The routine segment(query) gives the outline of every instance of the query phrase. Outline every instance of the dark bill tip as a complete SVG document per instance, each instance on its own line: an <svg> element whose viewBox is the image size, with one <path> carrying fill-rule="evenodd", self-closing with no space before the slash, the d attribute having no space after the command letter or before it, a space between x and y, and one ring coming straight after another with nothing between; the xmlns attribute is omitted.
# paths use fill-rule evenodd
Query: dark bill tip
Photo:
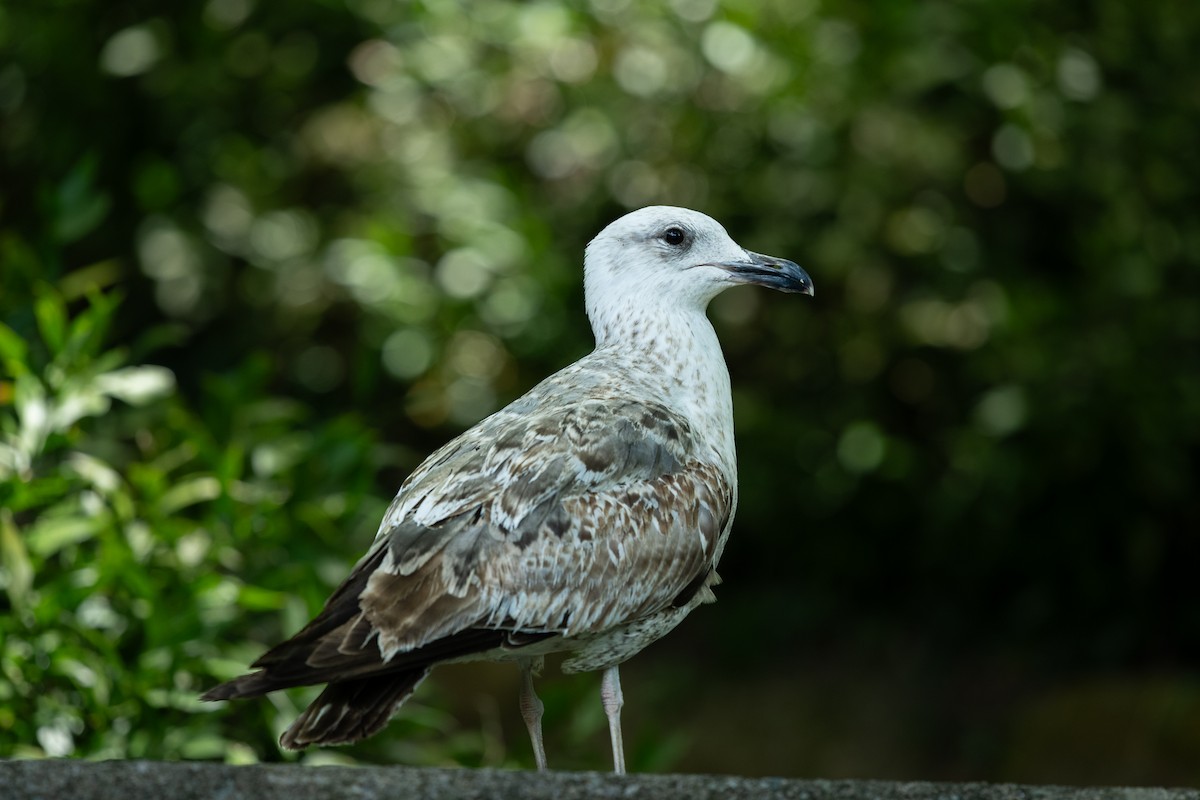
<svg viewBox="0 0 1200 800"><path fill-rule="evenodd" d="M723 268L740 278L742 282L763 286L779 291L790 293L797 293L814 296L814 287L811 277L795 263L788 260L746 251L747 261L720 262L714 265Z"/></svg>

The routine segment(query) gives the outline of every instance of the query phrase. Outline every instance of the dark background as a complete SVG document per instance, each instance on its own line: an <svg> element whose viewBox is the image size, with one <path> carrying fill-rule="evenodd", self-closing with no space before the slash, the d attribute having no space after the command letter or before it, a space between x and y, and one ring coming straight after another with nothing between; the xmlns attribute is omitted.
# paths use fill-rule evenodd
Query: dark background
<svg viewBox="0 0 1200 800"><path fill-rule="evenodd" d="M718 217L742 245L804 264L818 287L813 300L739 288L712 305L734 382L743 497L716 604L626 666L626 737L632 768L810 776L1182 784L1200 782L1200 499L1200 361L1197 5L1184 2L731 2L672 0L655 10L633 2L96 2L0 3L0 755L282 760L274 740L312 691L213 709L194 698L303 623L366 547L394 489L427 452L590 348L581 292L582 246L625 210L654 203L685 205ZM303 760L529 766L512 667L466 666L439 671L385 734L361 746L304 754ZM594 675L562 678L553 665L541 683L552 766L606 769L609 753Z"/></svg>

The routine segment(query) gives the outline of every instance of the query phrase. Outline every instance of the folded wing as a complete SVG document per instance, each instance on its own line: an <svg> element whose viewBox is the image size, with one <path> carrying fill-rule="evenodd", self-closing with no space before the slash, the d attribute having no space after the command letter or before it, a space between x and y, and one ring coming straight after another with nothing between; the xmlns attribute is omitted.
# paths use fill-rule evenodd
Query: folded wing
<svg viewBox="0 0 1200 800"><path fill-rule="evenodd" d="M697 587L711 568L719 540L732 514L733 487L698 444L687 421L656 403L605 398L582 400L544 411L513 406L494 415L432 455L402 487L371 550L330 598L321 613L293 638L267 652L253 666L260 670L210 690L207 700L254 695L284 687L327 682L341 709L315 703L289 732L293 747L324 740L314 718L331 719L368 694L363 687L375 686L388 705L386 714L372 708L367 724L352 719L357 728L378 730L434 663L519 648L550 637L598 633L657 613ZM313 735L293 736L303 722Z"/></svg>

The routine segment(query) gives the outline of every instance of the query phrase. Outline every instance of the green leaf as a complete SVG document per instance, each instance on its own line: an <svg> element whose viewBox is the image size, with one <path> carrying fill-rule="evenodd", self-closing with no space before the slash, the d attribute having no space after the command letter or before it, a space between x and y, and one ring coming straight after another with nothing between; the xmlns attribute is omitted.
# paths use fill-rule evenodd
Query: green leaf
<svg viewBox="0 0 1200 800"><path fill-rule="evenodd" d="M89 454L78 452L73 452L67 458L65 464L66 468L84 480L101 494L106 496L115 493L121 486L121 477L119 472L104 461Z"/></svg>
<svg viewBox="0 0 1200 800"><path fill-rule="evenodd" d="M76 489L72 482L59 475L35 476L27 480L9 481L0 485L5 491L0 494L0 505L15 514L31 509L48 506L61 501Z"/></svg>
<svg viewBox="0 0 1200 800"><path fill-rule="evenodd" d="M254 586L243 585L239 588L238 597L238 605L245 609L256 611L278 610L283 608L287 602L289 595L285 593Z"/></svg>
<svg viewBox="0 0 1200 800"><path fill-rule="evenodd" d="M214 476L203 475L187 479L173 486L163 493L159 501L159 511L165 515L170 515L185 507L217 498L221 493L221 484Z"/></svg>
<svg viewBox="0 0 1200 800"><path fill-rule="evenodd" d="M67 315L65 304L54 290L44 289L38 293L35 303L35 315L42 337L53 354L61 351L66 341L67 323Z"/></svg>
<svg viewBox="0 0 1200 800"><path fill-rule="evenodd" d="M93 368L97 371L104 371L112 368L124 361L123 351L114 351L101 355L110 324L122 299L121 293L117 292L103 293L93 292L88 294L88 306L72 320L68 332L68 338L59 355L67 362L86 364L89 357L106 360L106 365L102 367L98 365Z"/></svg>
<svg viewBox="0 0 1200 800"><path fill-rule="evenodd" d="M108 213L111 203L107 194L96 190L94 186L97 160L94 155L81 160L70 172L58 187L55 197L57 217L54 221L54 235L60 243L69 244L88 234L100 224Z"/></svg>
<svg viewBox="0 0 1200 800"><path fill-rule="evenodd" d="M142 405L159 398L169 395L175 386L174 374L165 367L149 365L120 368L95 377L94 384L99 391L133 405Z"/></svg>
<svg viewBox="0 0 1200 800"><path fill-rule="evenodd" d="M51 409L46 396L45 388L32 372L18 377L13 386L13 404L20 422L19 429L15 438L11 440L12 454L16 459L16 470L23 471L29 469L32 459L41 452L49 432L51 423Z"/></svg>
<svg viewBox="0 0 1200 800"><path fill-rule="evenodd" d="M0 562L5 574L5 588L12 604L16 608L22 608L32 587L33 579L33 569L28 552L19 535L11 513L7 508L0 511Z"/></svg>
<svg viewBox="0 0 1200 800"><path fill-rule="evenodd" d="M14 376L28 372L28 347L22 338L6 325L0 322L0 357L8 374Z"/></svg>
<svg viewBox="0 0 1200 800"><path fill-rule="evenodd" d="M18 449L8 444L0 442L0 479L6 480L12 475L24 469L25 469L27 460ZM5 503L9 498L4 497ZM6 492L7 495L12 492Z"/></svg>
<svg viewBox="0 0 1200 800"><path fill-rule="evenodd" d="M111 406L110 400L96 390L93 384L71 385L63 389L56 404L52 407L50 415L50 430L57 433L65 432L78 421L86 417L105 414Z"/></svg>
<svg viewBox="0 0 1200 800"><path fill-rule="evenodd" d="M0 231L0 263L7 290L19 287L18 291L23 290L32 281L43 278L50 271L30 243L12 231Z"/></svg>
<svg viewBox="0 0 1200 800"><path fill-rule="evenodd" d="M25 538L28 548L36 555L44 558L68 546L91 539L97 534L104 522L103 517L73 516L63 516L40 520L26 529Z"/></svg>

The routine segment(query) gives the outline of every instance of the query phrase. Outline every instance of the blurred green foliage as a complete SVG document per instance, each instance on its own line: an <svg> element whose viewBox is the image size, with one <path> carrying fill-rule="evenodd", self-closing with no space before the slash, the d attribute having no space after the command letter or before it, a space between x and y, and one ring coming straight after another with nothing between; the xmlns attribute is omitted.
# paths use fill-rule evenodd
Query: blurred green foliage
<svg viewBox="0 0 1200 800"><path fill-rule="evenodd" d="M391 492L426 452L590 347L579 291L582 244L625 209L658 202L699 208L722 220L743 245L800 261L817 281L815 304L738 289L712 308L734 374L743 496L720 602L629 667L646 691L629 692L634 765L804 774L1132 782L1197 782L1200 608L1194 573L1200 554L1200 244L1194 55L1200 8L1188 3L862 3L851 0L503 2L188 0L173 4L57 0L0 7L0 755L282 759L273 739L308 696L301 692L213 712L194 697L303 622L366 546ZM476 726L435 710L459 694L436 681L379 740L329 757L431 763L526 763L519 727L481 706ZM556 765L605 766L602 723L587 680L546 680L549 727L571 743ZM729 744L725 730L751 707L764 738Z"/></svg>

